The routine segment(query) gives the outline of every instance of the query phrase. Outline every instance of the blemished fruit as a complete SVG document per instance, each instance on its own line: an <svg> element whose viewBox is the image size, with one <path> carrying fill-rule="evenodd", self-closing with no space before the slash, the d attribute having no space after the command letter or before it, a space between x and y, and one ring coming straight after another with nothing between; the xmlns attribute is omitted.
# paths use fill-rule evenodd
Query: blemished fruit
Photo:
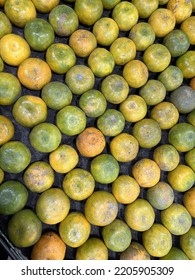
<svg viewBox="0 0 195 280"><path fill-rule="evenodd" d="M150 260L151 258L150 256L142 244L138 242L134 241L133 240L130 244L130 246L120 254L120 260Z"/></svg>
<svg viewBox="0 0 195 280"><path fill-rule="evenodd" d="M101 84L101 91L105 97L107 101L113 104L119 104L126 99L129 93L129 88L128 84L125 79L121 76L117 74L110 74L112 75L108 75L105 79L104 78Z"/></svg>
<svg viewBox="0 0 195 280"><path fill-rule="evenodd" d="M90 235L91 230L91 226L87 219L86 218L82 213L75 211L73 211L68 214L65 219L60 222L59 227L59 233L61 238L65 243L67 245L71 247L75 248L79 247L87 241Z"/></svg>
<svg viewBox="0 0 195 280"><path fill-rule="evenodd" d="M178 24L182 22L186 19L191 16L192 10L192 5L191 1L181 0L179 2L179 6L178 3L176 0L169 0L167 4L167 8L171 11L172 11L176 20L176 21Z"/></svg>
<svg viewBox="0 0 195 280"><path fill-rule="evenodd" d="M150 0L146 1L138 0L132 0L132 2L136 7L138 11L139 15L139 17L144 18L142 19L147 19L152 13L154 11L157 9L159 4L157 0Z"/></svg>
<svg viewBox="0 0 195 280"><path fill-rule="evenodd" d="M101 0L93 0L89 2L88 0L84 0L82 1L76 0L75 3L74 9L78 16L80 23L85 24L83 25L91 26L102 16L103 12L103 4Z"/></svg>
<svg viewBox="0 0 195 280"><path fill-rule="evenodd" d="M110 143L110 151L117 161L122 162L127 162L131 161L137 157L139 150L139 144L136 138L132 135L128 133L122 133L120 134L119 134L112 139Z"/></svg>
<svg viewBox="0 0 195 280"><path fill-rule="evenodd" d="M155 33L150 24L146 22L138 22L137 24L132 27L129 33L129 38L135 43L136 49L136 50L140 51L144 51L147 47L153 44L155 39Z"/></svg>
<svg viewBox="0 0 195 280"><path fill-rule="evenodd" d="M157 121L150 118L144 118L134 123L132 131L132 135L138 140L140 147L149 149L155 147L160 141L162 136L162 132L159 124Z"/></svg>
<svg viewBox="0 0 195 280"><path fill-rule="evenodd" d="M115 20L111 18L107 17L103 17L98 20L97 20L93 26L93 27L92 31L96 38L98 44L102 46L109 46L118 38L119 32L119 28Z"/></svg>
<svg viewBox="0 0 195 280"><path fill-rule="evenodd" d="M51 166L56 172L61 173L67 173L73 169L74 168L75 168L79 161L79 156L76 150L72 146L65 144L61 144L63 145L58 146L54 151L50 152L49 157L49 162Z"/></svg>
<svg viewBox="0 0 195 280"><path fill-rule="evenodd" d="M46 104L40 97L31 95L24 95L20 97L19 97L13 106L12 113L15 120L20 124L25 127L31 128L36 125L45 121L47 117L48 113L47 107Z"/></svg>
<svg viewBox="0 0 195 280"><path fill-rule="evenodd" d="M185 192L183 198L183 203L186 208L192 217L193 218L195 218L195 187L192 187L192 188Z"/></svg>
<svg viewBox="0 0 195 280"><path fill-rule="evenodd" d="M118 25L120 31L128 31L137 23L139 16L138 10L134 4L127 1L122 1L115 6L112 11L112 17Z"/></svg>
<svg viewBox="0 0 195 280"><path fill-rule="evenodd" d="M163 181L160 181L154 186L148 189L146 195L147 200L148 200L153 207L159 210L163 210L167 208L173 203L175 195L174 196L174 192L171 186L167 183Z"/></svg>
<svg viewBox="0 0 195 280"><path fill-rule="evenodd" d="M172 11L166 8L159 8L155 10L154 10L152 14L150 16L148 20L148 22L152 27L154 31L156 36L161 38L162 37L163 37L169 33L174 29L176 22L175 16L174 15Z"/></svg>
<svg viewBox="0 0 195 280"><path fill-rule="evenodd" d="M175 247L173 246L170 251L169 251L167 255L164 256L159 258L161 260L189 260L189 259L185 253L180 249L177 247Z"/></svg>
<svg viewBox="0 0 195 280"><path fill-rule="evenodd" d="M183 164L179 164L174 170L168 172L167 179L172 188L177 191L182 192L188 191L194 184L195 180L195 174L192 169L188 166Z"/></svg>
<svg viewBox="0 0 195 280"><path fill-rule="evenodd" d="M149 71L157 73L161 72L166 69L169 65L171 61L171 55L167 47L160 43L155 43L151 45L144 51L143 57L143 61L147 67Z"/></svg>
<svg viewBox="0 0 195 280"><path fill-rule="evenodd" d="M79 106L85 113L87 117L95 118L101 116L105 111L107 106L107 102L105 96L100 91L95 89L91 89L82 94L79 100Z"/></svg>
<svg viewBox="0 0 195 280"><path fill-rule="evenodd" d="M194 148L189 151L185 153L185 158L184 156L185 160L185 163L190 167L191 167L194 172L195 172L195 148Z"/></svg>
<svg viewBox="0 0 195 280"><path fill-rule="evenodd" d="M180 113L184 114L189 113L193 110L195 109L195 91L189 86L185 86L185 85L178 88L171 92L170 97L170 101L173 103Z"/></svg>
<svg viewBox="0 0 195 280"><path fill-rule="evenodd" d="M191 50L189 50L181 56L177 58L176 62L176 66L182 71L183 75L183 77L189 79L187 78L192 78L194 77L195 69L195 51Z"/></svg>
<svg viewBox="0 0 195 280"><path fill-rule="evenodd" d="M62 184L63 189L66 194L72 199L77 201L81 201L87 199L93 192L95 188L95 181L93 177L90 172L84 169L80 168L74 168L74 169L67 173L64 178Z"/></svg>
<svg viewBox="0 0 195 280"><path fill-rule="evenodd" d="M104 47L97 47L91 52L88 58L88 62L87 60L88 65L94 74L95 76L100 78L105 77L113 72L115 64L115 61L113 56L111 52Z"/></svg>
<svg viewBox="0 0 195 280"><path fill-rule="evenodd" d="M49 22L53 28L55 32L58 36L65 36L65 37L70 35L78 28L79 24L79 20L77 14L74 9L65 4L61 4L56 6L50 11L49 16ZM62 21L62 18L64 17L67 19Z"/></svg>
<svg viewBox="0 0 195 280"><path fill-rule="evenodd" d="M76 146L81 155L85 156L86 157L94 157L100 154L104 150L106 143L106 142L105 138L103 134L99 129L92 127L88 127L78 135L76 139Z"/></svg>
<svg viewBox="0 0 195 280"><path fill-rule="evenodd" d="M142 234L142 242L145 248L150 255L154 257L161 257L165 256L169 252L172 247L172 236L168 229L161 224L157 223L154 223L151 228L146 231L145 230Z"/></svg>
<svg viewBox="0 0 195 280"><path fill-rule="evenodd" d="M17 0L9 0L5 2L4 9L7 16L12 23L13 24L16 26L20 28L24 28L25 24L30 20L35 18L37 15L36 9L32 1L30 0L22 0L18 2Z"/></svg>
<svg viewBox="0 0 195 280"><path fill-rule="evenodd" d="M148 230L153 224L155 219L155 213L153 208L148 201L142 198L137 198L135 201L125 206L124 218L129 227L136 231L141 232Z"/></svg>
<svg viewBox="0 0 195 280"><path fill-rule="evenodd" d="M136 47L135 43L131 39L124 37L120 37L116 39L115 39L111 45L109 49L114 58L116 66L117 65L124 65L128 62L136 57Z"/></svg>
<svg viewBox="0 0 195 280"><path fill-rule="evenodd" d="M75 65L76 61L76 56L73 50L69 45L61 43L53 43L47 48L46 53L46 61L50 67L53 72L59 74L65 74L69 69Z"/></svg>
<svg viewBox="0 0 195 280"><path fill-rule="evenodd" d="M90 237L86 242L77 248L76 253L76 260L108 260L108 249L102 240L102 239L95 237Z"/></svg>
<svg viewBox="0 0 195 280"><path fill-rule="evenodd" d="M139 94L145 101L149 106L153 106L158 104L164 100L166 96L166 89L162 82L153 79L149 79L146 84L139 89Z"/></svg>
<svg viewBox="0 0 195 280"><path fill-rule="evenodd" d="M103 5L104 9L108 9L109 10L113 8L115 8L113 7L121 1L122 0L102 0Z"/></svg>
<svg viewBox="0 0 195 280"><path fill-rule="evenodd" d="M85 207L84 210L85 216L90 223L97 226L105 226L109 224L113 221L114 221L117 215L118 211L118 205L116 200L114 196L110 193L106 191L102 190L98 191L94 191L91 196L88 197L85 203Z"/></svg>
<svg viewBox="0 0 195 280"><path fill-rule="evenodd" d="M137 122L145 117L147 113L147 105L143 97L140 96L135 94L129 94L125 100L121 102L119 106L119 110L123 115L126 121L135 123L136 122Z"/></svg>
<svg viewBox="0 0 195 280"><path fill-rule="evenodd" d="M180 29L186 33L186 34L189 38L190 44L193 45L195 44L194 25L195 27L195 16L190 16L190 17L184 20L180 26Z"/></svg>
<svg viewBox="0 0 195 280"><path fill-rule="evenodd" d="M104 226L101 232L103 240L108 249L109 249L115 252L121 252L128 248L129 244L130 245L132 237L131 231L128 225L123 221L119 219L116 219L108 225Z"/></svg>
<svg viewBox="0 0 195 280"><path fill-rule="evenodd" d="M112 137L117 135L121 133L123 130L125 126L125 119L122 113L119 111L115 109L107 108L104 113L98 117L97 122L97 127L104 135L105 136L110 136Z"/></svg>
<svg viewBox="0 0 195 280"><path fill-rule="evenodd" d="M70 208L70 201L67 195L66 195L62 189L53 187L43 192L42 193L38 198L36 202L35 210L37 215L42 222L46 224L53 225L60 223L68 215Z"/></svg>
<svg viewBox="0 0 195 280"><path fill-rule="evenodd" d="M172 65L169 65L164 71L159 74L158 79L159 80L163 83L167 91L172 91L181 86L183 81L183 74L181 70L176 66Z"/></svg>
<svg viewBox="0 0 195 280"><path fill-rule="evenodd" d="M95 77L92 71L88 66L84 65L75 65L69 69L66 74L65 78L65 82L68 86L72 92L72 93L80 95L89 90L93 88L95 83Z"/></svg>
<svg viewBox="0 0 195 280"><path fill-rule="evenodd" d="M189 231L184 234L180 236L179 240L180 246L183 251L187 256L190 260L195 260L195 226L192 226L189 230Z"/></svg>
<svg viewBox="0 0 195 280"><path fill-rule="evenodd" d="M186 33L179 29L174 29L163 38L163 43L168 49L171 54L172 57L178 57L184 54L188 49L190 45L190 41Z"/></svg>
<svg viewBox="0 0 195 280"><path fill-rule="evenodd" d="M13 74L12 73L0 72L0 105L11 105L18 99L21 94L22 89L21 84L18 78Z"/></svg>
<svg viewBox="0 0 195 280"><path fill-rule="evenodd" d="M152 187L158 183L160 179L160 169L159 167L154 160L147 158L143 158L139 160L133 165L132 172L132 173L134 177L140 186L144 188L148 188Z"/></svg>
<svg viewBox="0 0 195 280"><path fill-rule="evenodd" d="M174 203L167 208L161 211L161 219L162 223L172 234L177 235L182 235L186 233L190 228L192 225L192 218L186 208L182 205L177 203Z"/></svg>
<svg viewBox="0 0 195 280"><path fill-rule="evenodd" d="M7 117L3 115L0 115L0 146L11 140L13 138L15 131L14 125L12 121Z"/></svg>
<svg viewBox="0 0 195 280"><path fill-rule="evenodd" d="M179 163L180 161L180 156L178 152L174 146L167 144L163 144L165 145L160 145L154 149L153 156L153 158L160 168L161 170L166 171L171 171L175 169Z"/></svg>
<svg viewBox="0 0 195 280"><path fill-rule="evenodd" d="M34 4L36 9L41 13L47 13L51 11L54 7L58 5L60 1L58 0L49 0L46 2L43 0L32 0L33 4Z"/></svg>
<svg viewBox="0 0 195 280"><path fill-rule="evenodd" d="M179 118L179 113L176 107L170 102L167 102L165 101L158 104L154 107L152 108L151 113L151 118L157 121L159 124L162 130L169 129L175 125L178 122Z"/></svg>
<svg viewBox="0 0 195 280"><path fill-rule="evenodd" d="M9 34L12 32L12 25L9 19L6 15L6 14L1 11L0 14L1 23L0 36L0 40L4 35Z"/></svg>
<svg viewBox="0 0 195 280"><path fill-rule="evenodd" d="M55 177L54 172L50 165L47 162L43 161L36 161L27 166L23 174L23 180L25 184L26 187L32 192L41 193L50 188L51 188L54 182Z"/></svg>
<svg viewBox="0 0 195 280"><path fill-rule="evenodd" d="M124 66L122 75L125 79L129 85L131 87L135 88L139 88L145 84L147 82L148 78L149 75L148 70L146 63L136 59L134 59L130 61Z"/></svg>
<svg viewBox="0 0 195 280"><path fill-rule="evenodd" d="M69 39L69 45L73 50L77 56L81 57L85 57L89 56L92 51L97 47L97 42L96 38L92 32L88 30L82 29L76 29L71 35Z"/></svg>
<svg viewBox="0 0 195 280"><path fill-rule="evenodd" d="M43 233L37 243L35 244L34 245L31 252L31 260L63 260L65 257L66 249L66 245L62 240L59 235L53 231L50 231Z"/></svg>
<svg viewBox="0 0 195 280"><path fill-rule="evenodd" d="M112 193L115 197L118 202L120 203L127 204L131 203L137 199L140 193L140 188L136 180L132 177L128 175L120 175L112 184Z"/></svg>
<svg viewBox="0 0 195 280"><path fill-rule="evenodd" d="M20 63L17 73L18 78L22 85L31 90L40 90L50 81L52 77L52 73L50 68L46 61L40 58L32 57L28 57Z"/></svg>

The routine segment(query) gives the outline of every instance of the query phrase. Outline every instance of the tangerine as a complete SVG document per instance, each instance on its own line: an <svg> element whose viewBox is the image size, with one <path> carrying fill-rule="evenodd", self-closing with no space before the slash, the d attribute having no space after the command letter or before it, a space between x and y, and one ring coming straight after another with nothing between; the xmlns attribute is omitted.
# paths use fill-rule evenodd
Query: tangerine
<svg viewBox="0 0 195 280"><path fill-rule="evenodd" d="M98 129L94 127L88 127L85 129L77 136L76 141L76 146L81 155L87 157L94 157L100 154L104 150L106 143L106 141L104 136L102 132Z"/></svg>

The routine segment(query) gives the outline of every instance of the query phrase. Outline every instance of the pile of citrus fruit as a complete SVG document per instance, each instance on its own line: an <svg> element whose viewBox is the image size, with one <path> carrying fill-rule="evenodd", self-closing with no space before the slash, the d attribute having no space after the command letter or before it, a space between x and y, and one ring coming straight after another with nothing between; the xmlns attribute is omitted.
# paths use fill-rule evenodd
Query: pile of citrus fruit
<svg viewBox="0 0 195 280"><path fill-rule="evenodd" d="M195 259L195 91L195 0L134 0L130 1L112 0L47 0L0 0L0 225L14 246L18 247L30 259L45 259L106 260L116 259L121 260L136 259L140 260L159 259Z"/></svg>

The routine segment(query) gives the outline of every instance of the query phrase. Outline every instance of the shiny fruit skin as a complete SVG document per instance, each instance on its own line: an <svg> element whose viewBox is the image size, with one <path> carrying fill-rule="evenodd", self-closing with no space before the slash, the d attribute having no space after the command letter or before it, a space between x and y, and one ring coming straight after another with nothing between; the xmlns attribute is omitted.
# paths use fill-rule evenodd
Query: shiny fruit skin
<svg viewBox="0 0 195 280"><path fill-rule="evenodd" d="M46 61L50 67L53 72L59 74L65 74L69 69L75 65L76 61L76 56L73 50L69 45L62 43L53 43L47 48L46 53Z"/></svg>
<svg viewBox="0 0 195 280"><path fill-rule="evenodd" d="M103 5L101 0L85 0L79 1L81 0L76 0L75 2L74 9L78 16L80 23L87 26L91 26L99 19L100 19L103 13Z"/></svg>
<svg viewBox="0 0 195 280"><path fill-rule="evenodd" d="M19 80L23 86L24 86L31 90L40 90L50 81L52 77L52 73L50 68L48 64L42 59L34 57L30 57L26 59L19 65L17 72L17 75Z"/></svg>
<svg viewBox="0 0 195 280"><path fill-rule="evenodd" d="M51 123L47 122L43 122L43 123L38 124L32 128L31 132L30 130L29 138L31 146L37 151L44 153L48 153L53 151L60 145L62 137L62 135L60 131L57 126Z"/></svg>
<svg viewBox="0 0 195 280"><path fill-rule="evenodd" d="M47 116L48 112L47 107L44 101L39 97L31 95L24 95L20 97L19 97L15 103L14 103L12 111L12 114L15 120L20 124L25 127L29 127L30 128L42 122L46 121Z"/></svg>
<svg viewBox="0 0 195 280"><path fill-rule="evenodd" d="M20 36L16 34L11 33L3 36L0 41L1 56L4 62L12 66L18 66L26 59L30 56L31 52L30 47L28 43L25 39Z"/></svg>
<svg viewBox="0 0 195 280"><path fill-rule="evenodd" d="M0 167L5 171L9 173L13 173L16 174L21 172L30 164L31 158L31 153L29 148L23 143L19 141L13 141L13 140L8 142L1 146L0 151Z"/></svg>
<svg viewBox="0 0 195 280"><path fill-rule="evenodd" d="M27 22L24 28L24 36L27 41L33 50L40 51L45 51L54 41L55 36L53 28L45 19L37 18L36 18Z"/></svg>
<svg viewBox="0 0 195 280"><path fill-rule="evenodd" d="M9 19L4 12L0 11L0 40L4 35L12 33L12 25Z"/></svg>
<svg viewBox="0 0 195 280"><path fill-rule="evenodd" d="M19 0L21 1L13 0L7 0L4 6L4 9L6 14L10 20L15 26L20 28L24 28L25 24L30 20L36 18L37 14L36 9L32 1L30 0Z"/></svg>
<svg viewBox="0 0 195 280"><path fill-rule="evenodd" d="M10 119L10 118L3 116L5 115L0 115L0 146L1 146L12 139L14 135L15 131L15 128L13 123Z"/></svg>

